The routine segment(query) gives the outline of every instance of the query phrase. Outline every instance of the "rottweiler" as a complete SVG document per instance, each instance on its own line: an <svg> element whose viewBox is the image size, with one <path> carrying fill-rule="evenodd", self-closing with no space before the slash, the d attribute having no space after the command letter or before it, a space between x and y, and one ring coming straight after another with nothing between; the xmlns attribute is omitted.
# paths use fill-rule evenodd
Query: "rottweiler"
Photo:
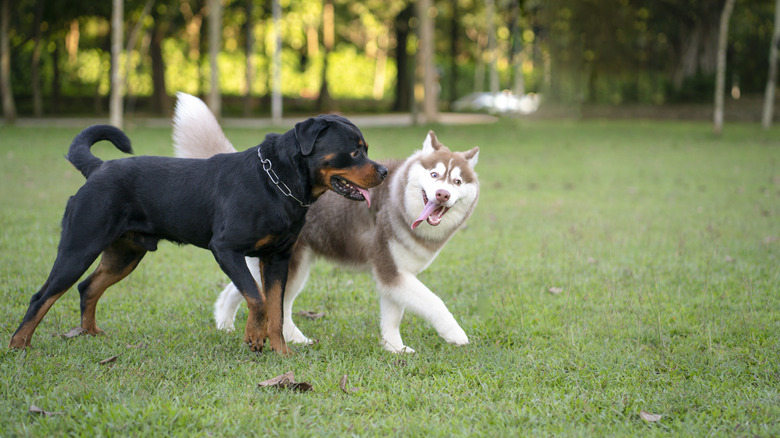
<svg viewBox="0 0 780 438"><path fill-rule="evenodd" d="M239 153L218 155L205 159L141 156L104 161L92 155L90 147L99 141L108 140L125 153L132 153L131 141L120 129L106 125L90 126L74 138L66 157L88 180L69 200L64 213L58 253L48 278L39 291L32 296L27 312L10 341L9 348L27 348L36 328L53 303L76 283L102 252L102 258L96 270L79 284L82 334L102 334L95 321L96 304L106 289L131 273L147 252L156 250L160 239L210 249L221 268L246 298L249 310L244 340L252 351L261 352L267 338L271 349L283 355L288 353L282 334L282 302L293 247L304 224L308 206L329 189L349 199L370 201L367 188L379 185L387 176L387 168L367 158L368 146L360 130L347 119L339 116L325 115L304 120L284 134L268 134L260 145ZM259 257L262 276L262 291L246 266L245 256Z"/></svg>

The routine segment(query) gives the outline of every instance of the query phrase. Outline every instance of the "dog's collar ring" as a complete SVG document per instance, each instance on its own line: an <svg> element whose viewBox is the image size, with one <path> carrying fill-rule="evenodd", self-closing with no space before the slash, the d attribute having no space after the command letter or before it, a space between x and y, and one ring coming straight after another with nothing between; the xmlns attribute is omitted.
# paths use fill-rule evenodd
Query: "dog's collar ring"
<svg viewBox="0 0 780 438"><path fill-rule="evenodd" d="M276 173L272 168L272 164L269 159L263 158L260 148L258 147L257 151L259 159L260 159L264 170L268 175L272 183L274 183L283 195L291 198L298 202L302 207L306 208L310 207L311 203L305 203L298 198L292 194L291 189L282 181L281 181Z"/></svg>

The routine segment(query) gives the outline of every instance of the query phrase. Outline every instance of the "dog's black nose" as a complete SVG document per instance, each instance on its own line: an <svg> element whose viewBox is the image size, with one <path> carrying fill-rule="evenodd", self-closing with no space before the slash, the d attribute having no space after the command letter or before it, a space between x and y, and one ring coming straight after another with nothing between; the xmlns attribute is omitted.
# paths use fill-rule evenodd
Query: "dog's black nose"
<svg viewBox="0 0 780 438"><path fill-rule="evenodd" d="M386 179L388 173L388 169L385 166L379 165L378 164L376 169L378 173L379 173L382 180Z"/></svg>

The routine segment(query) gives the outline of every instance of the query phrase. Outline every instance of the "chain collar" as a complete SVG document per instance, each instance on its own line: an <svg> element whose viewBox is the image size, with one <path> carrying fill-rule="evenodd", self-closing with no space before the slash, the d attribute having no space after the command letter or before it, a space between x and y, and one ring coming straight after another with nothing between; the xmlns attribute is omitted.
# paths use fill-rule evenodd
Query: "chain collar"
<svg viewBox="0 0 780 438"><path fill-rule="evenodd" d="M284 182L280 180L278 176L274 170L272 170L272 164L270 160L262 157L261 151L259 146L257 152L263 166L263 169L268 175L271 180L276 186L282 194L293 199L299 203L302 207L306 208L310 207L310 203L305 203L298 198L293 195L290 189Z"/></svg>

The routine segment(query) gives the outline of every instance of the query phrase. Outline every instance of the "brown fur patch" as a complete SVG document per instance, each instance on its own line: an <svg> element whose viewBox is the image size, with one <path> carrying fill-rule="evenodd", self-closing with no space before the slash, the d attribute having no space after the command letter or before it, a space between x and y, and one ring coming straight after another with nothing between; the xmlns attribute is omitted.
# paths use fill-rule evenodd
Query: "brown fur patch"
<svg viewBox="0 0 780 438"><path fill-rule="evenodd" d="M265 297L261 295L259 301L247 299L248 311L247 324L246 322L244 342L248 344L251 351L262 352L267 334L267 323L265 309Z"/></svg>
<svg viewBox="0 0 780 438"><path fill-rule="evenodd" d="M477 181L477 176L473 169L469 166L465 153L461 152L452 153L446 146L442 146L439 150L438 148L434 153L424 156L420 161L423 167L430 170L434 169L439 162L451 169L457 167L461 169L461 179L467 183L473 183Z"/></svg>
<svg viewBox="0 0 780 438"><path fill-rule="evenodd" d="M374 166L369 163L356 168L353 167L344 169L332 168L323 168L318 171L322 182L330 188L330 182L332 177L337 176L341 177L361 187L366 188L376 186L382 182Z"/></svg>
<svg viewBox="0 0 780 438"><path fill-rule="evenodd" d="M283 322L282 317L282 285L278 281L271 284L263 284L267 299L267 309L266 313L267 321L267 333L269 341L269 345L271 349L284 356L289 355L289 351L284 340L283 335L282 326Z"/></svg>
<svg viewBox="0 0 780 438"><path fill-rule="evenodd" d="M36 328L47 312L58 298L62 296L72 285L71 285L50 298L42 304L34 318L30 321L19 328L12 338L9 344L9 348L23 349L29 346L31 339Z"/></svg>
<svg viewBox="0 0 780 438"><path fill-rule="evenodd" d="M274 235L268 235L257 241L254 246L254 249L257 250L271 243L276 240L276 236Z"/></svg>
<svg viewBox="0 0 780 438"><path fill-rule="evenodd" d="M138 265L147 251L138 243L135 235L128 235L115 242L104 251L97 269L79 286L82 312L81 319L81 327L87 334L99 334L104 332L97 327L95 317L97 303L107 288L118 282L130 274Z"/></svg>

